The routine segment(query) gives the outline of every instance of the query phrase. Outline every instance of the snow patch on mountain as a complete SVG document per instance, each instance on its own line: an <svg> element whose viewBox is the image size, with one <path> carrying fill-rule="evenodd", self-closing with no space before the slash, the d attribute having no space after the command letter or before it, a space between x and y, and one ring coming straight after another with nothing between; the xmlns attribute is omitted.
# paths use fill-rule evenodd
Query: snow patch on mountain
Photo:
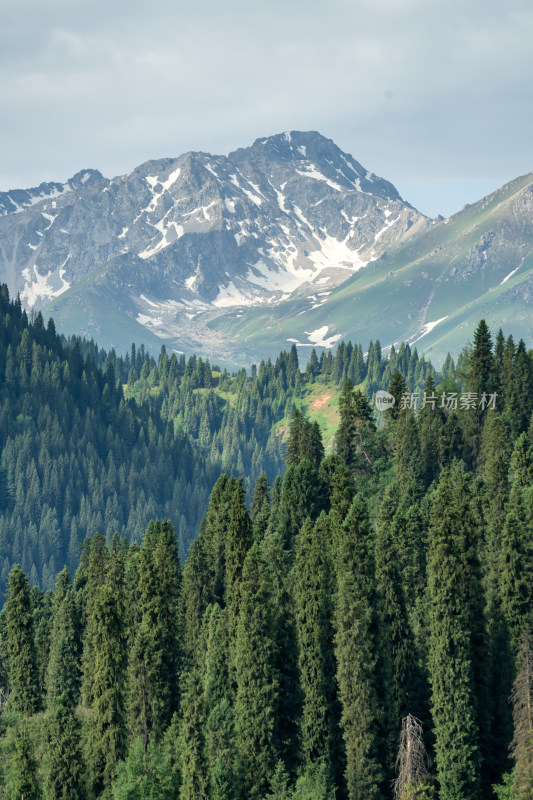
<svg viewBox="0 0 533 800"><path fill-rule="evenodd" d="M332 181L320 172L319 172L314 164L311 164L307 166L305 171L296 169L296 172L301 175L305 177L311 178L325 182L329 186L337 191L342 192L344 191L343 187L336 183Z"/></svg>
<svg viewBox="0 0 533 800"><path fill-rule="evenodd" d="M20 292L21 300L33 308L38 301L46 300L58 297L66 291L71 288L71 284L65 279L66 270L65 268L70 258L70 254L59 269L55 272L51 270L45 275L41 275L38 270L37 264L33 264L33 271L28 267L22 270L22 275L25 281L25 288ZM57 284L57 278L62 285L58 288L54 288L54 284Z"/></svg>
<svg viewBox="0 0 533 800"><path fill-rule="evenodd" d="M503 285L504 284L519 270L520 266L514 269L507 275L502 280L499 285Z"/></svg>
<svg viewBox="0 0 533 800"><path fill-rule="evenodd" d="M329 267L348 269L354 272L366 266L368 262L360 258L358 254L358 250L354 250L349 247L346 240L341 241L330 235L326 234L324 238L319 240L320 248L310 253L308 257L321 271Z"/></svg>
<svg viewBox="0 0 533 800"><path fill-rule="evenodd" d="M238 289L231 280L229 284L220 288L217 296L212 305L218 308L225 308L235 306L251 306L257 304L257 300L242 292Z"/></svg>
<svg viewBox="0 0 533 800"><path fill-rule="evenodd" d="M409 344L411 345L417 342L422 338L431 332L435 327L449 317L446 316L434 321L426 324L422 326L421 331L413 338L409 340Z"/></svg>
<svg viewBox="0 0 533 800"><path fill-rule="evenodd" d="M327 337L329 326L325 325L311 332L305 331L310 343L315 346L319 346L331 349L338 340L342 338L342 334L337 334Z"/></svg>
<svg viewBox="0 0 533 800"><path fill-rule="evenodd" d="M184 230L183 226L179 225L174 222L170 222L168 227L161 227L162 238L157 243L146 248L138 254L140 258L147 259L156 254L173 243L184 234ZM153 226L156 227L162 223L160 222Z"/></svg>

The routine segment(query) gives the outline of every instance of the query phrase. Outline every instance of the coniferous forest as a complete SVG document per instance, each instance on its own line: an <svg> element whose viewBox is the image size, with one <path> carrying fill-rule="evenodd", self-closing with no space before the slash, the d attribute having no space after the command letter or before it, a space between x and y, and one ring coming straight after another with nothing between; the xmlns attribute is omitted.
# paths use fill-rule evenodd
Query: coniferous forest
<svg viewBox="0 0 533 800"><path fill-rule="evenodd" d="M315 353L301 372L295 348L271 362L231 375L202 360L161 353L157 362L140 348L123 359L78 339L64 340L38 316L32 322L4 288L1 297L0 339L1 549L6 601L0 616L0 781L1 797L52 800L331 800L530 800L533 796L533 353L500 331L494 338L482 319L456 364L449 357L440 373L406 344L384 356L375 341L368 349L346 343L319 359ZM300 410L300 397L317 382L338 396L338 421L333 442L324 442L319 424ZM379 389L387 389L395 403L377 414L374 398Z"/></svg>

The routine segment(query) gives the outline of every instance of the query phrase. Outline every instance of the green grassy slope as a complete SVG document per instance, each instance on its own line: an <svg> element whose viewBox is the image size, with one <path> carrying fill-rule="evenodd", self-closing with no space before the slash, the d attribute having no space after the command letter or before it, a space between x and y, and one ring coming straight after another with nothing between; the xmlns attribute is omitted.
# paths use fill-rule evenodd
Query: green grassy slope
<svg viewBox="0 0 533 800"><path fill-rule="evenodd" d="M480 317L485 316L492 328L503 326L514 335L531 338L533 329L533 174L514 180L494 193L446 220L441 221L415 239L407 242L366 267L331 293L320 307L311 309L312 301L300 298L269 309L245 309L241 317L229 314L210 323L226 338L232 338L263 355L275 352L291 338L310 346L309 334L327 325L327 337L337 334L365 343L373 336L379 338L383 346L402 340L415 340L424 333L424 325L445 319L419 339L418 350L430 353L435 362L441 361L449 350L455 353L471 334Z"/></svg>

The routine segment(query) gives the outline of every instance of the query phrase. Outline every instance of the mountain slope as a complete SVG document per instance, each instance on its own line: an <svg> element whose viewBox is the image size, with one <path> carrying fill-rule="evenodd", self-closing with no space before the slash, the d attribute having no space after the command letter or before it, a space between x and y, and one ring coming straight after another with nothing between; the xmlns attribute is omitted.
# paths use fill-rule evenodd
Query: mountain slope
<svg viewBox="0 0 533 800"><path fill-rule="evenodd" d="M39 313L31 324L18 301L10 302L6 285L0 287L0 595L5 591L8 571L19 562L37 584L52 589L57 571L66 563L72 571L76 568L85 537L100 532L109 542L115 533L140 541L150 518L172 518L183 555L195 535L208 495L221 469L206 459L181 428L168 423L155 408L124 399L123 384L110 361L103 370L96 366L93 356L81 354L88 345L78 339L66 346L50 323L46 329Z"/></svg>
<svg viewBox="0 0 533 800"><path fill-rule="evenodd" d="M216 314L237 306L275 305L287 298L319 290L323 295L397 242L432 224L402 200L393 185L369 172L321 134L292 132L258 140L249 148L239 149L227 157L191 152L177 158L146 162L126 176L108 180L93 170L82 173L59 190L59 185L28 193L25 207L18 193L6 194L0 224L0 274L28 306L39 308L45 304L63 329L97 336L103 344L125 345L133 334L139 340L136 322L146 330L145 340L155 336L182 342L189 350L204 344L203 325L191 327L191 319L205 312ZM124 324L129 338L118 342ZM114 323L115 332L109 329L106 319Z"/></svg>
<svg viewBox="0 0 533 800"><path fill-rule="evenodd" d="M244 310L237 318L229 314L210 323L221 339L245 342L250 351L268 355L281 341L296 342L305 348L315 344L329 345L340 336L366 342L371 332L386 346L403 340L418 343L418 349L431 354L434 363L441 361L449 350L455 354L483 315L493 330L503 327L515 336L530 340L533 333L533 173L516 179L489 196L449 218L438 222L416 238L399 244L334 290L318 306L314 297L294 299L269 310Z"/></svg>

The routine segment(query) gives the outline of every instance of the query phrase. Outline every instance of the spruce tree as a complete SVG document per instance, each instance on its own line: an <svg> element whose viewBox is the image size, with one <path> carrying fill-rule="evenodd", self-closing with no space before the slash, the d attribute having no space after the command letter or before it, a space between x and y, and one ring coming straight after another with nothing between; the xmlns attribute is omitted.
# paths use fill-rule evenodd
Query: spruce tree
<svg viewBox="0 0 533 800"><path fill-rule="evenodd" d="M87 763L92 791L105 797L111 797L111 786L116 774L116 765L125 755L126 741L125 699L124 695L125 681L125 639L124 612L111 586L106 584L96 588L91 610L93 637L92 643L94 656L92 686L94 699L88 720Z"/></svg>
<svg viewBox="0 0 533 800"><path fill-rule="evenodd" d="M257 480L255 485L251 507L251 514L253 537L254 541L261 541L264 537L267 530L270 517L270 489L266 474L263 472Z"/></svg>
<svg viewBox="0 0 533 800"><path fill-rule="evenodd" d="M274 669L278 681L277 704L275 714L277 720L276 731L280 756L290 776L294 777L301 763L300 719L303 701L298 659L298 650L295 593L294 587L295 577L291 554L284 549L281 535L278 531L267 534L261 545L261 550L264 561L268 564L270 574L271 606L276 640Z"/></svg>
<svg viewBox="0 0 533 800"><path fill-rule="evenodd" d="M267 796L267 800L293 800L293 794L289 787L289 777L282 760L280 760L277 765L270 784L270 792Z"/></svg>
<svg viewBox="0 0 533 800"><path fill-rule="evenodd" d="M205 612L213 594L209 591L211 574L210 570L206 543L201 530L199 535L192 544L184 566L180 602L184 631L184 658L189 665L199 667L203 658L202 645L202 625Z"/></svg>
<svg viewBox="0 0 533 800"><path fill-rule="evenodd" d="M301 459L301 443L305 421L300 409L296 408L289 429L289 435L288 439L285 459L287 467L296 466Z"/></svg>
<svg viewBox="0 0 533 800"><path fill-rule="evenodd" d="M26 577L18 565L13 568L9 576L9 593L5 608L6 614L6 627L9 657L9 669L10 703L13 710L22 714L33 714L41 709L41 701L34 635L34 624L30 601L29 585Z"/></svg>
<svg viewBox="0 0 533 800"><path fill-rule="evenodd" d="M398 556L390 524L384 521L379 528L376 543L376 571L379 624L379 644L384 705L387 711L384 732L388 740L389 756L387 762L392 765L400 732L401 721L417 700L417 671L415 642L409 621L406 601L398 565Z"/></svg>
<svg viewBox="0 0 533 800"><path fill-rule="evenodd" d="M223 602L225 583L225 572L226 542L234 491L238 481L223 474L217 481L211 493L206 515L201 525L199 536L207 575L201 577L205 584L204 592L207 603L212 602ZM202 609L202 615L205 610L205 604Z"/></svg>
<svg viewBox="0 0 533 800"><path fill-rule="evenodd" d="M139 608L141 620L130 665L130 714L138 717L137 732L153 732L157 739L161 736L178 707L179 695L178 679L180 660L179 635L179 623L177 609L180 587L180 566L174 530L168 521L150 523L143 543L139 565Z"/></svg>
<svg viewBox="0 0 533 800"><path fill-rule="evenodd" d="M302 746L305 765L329 755L330 733L329 729L328 682L333 676L327 674L327 649L330 642L329 621L329 602L326 569L326 542L322 536L324 526L321 518L315 525L307 518L297 538L295 595L296 599L296 615L299 649L299 669L304 697L302 721Z"/></svg>
<svg viewBox="0 0 533 800"><path fill-rule="evenodd" d="M235 649L235 660L237 687L235 705L235 724L240 776L244 795L251 800L261 800L266 792L278 757L277 728L276 712L278 688L278 678L275 667L275 636L269 571L256 542L251 548L246 557L243 569L239 616Z"/></svg>
<svg viewBox="0 0 533 800"><path fill-rule="evenodd" d="M53 615L50 639L50 656L47 672L47 701L50 708L55 698L65 693L70 703L75 704L78 700L80 680L79 647L79 632L74 593L70 581L70 577L67 567L58 575L53 601Z"/></svg>
<svg viewBox="0 0 533 800"><path fill-rule="evenodd" d="M515 443L512 455L510 467L510 472L513 486L524 487L533 483L533 448L528 434L524 432L518 438Z"/></svg>
<svg viewBox="0 0 533 800"><path fill-rule="evenodd" d="M16 733L14 745L14 752L11 761L6 789L6 800L42 800L42 794L39 781L37 766L35 759L33 744L25 727L23 725Z"/></svg>
<svg viewBox="0 0 533 800"><path fill-rule="evenodd" d="M517 487L512 490L510 499L506 509L507 513L501 534L497 565L497 571L502 609L509 630L511 646L516 654L520 644L524 628L533 611L533 522L527 515L522 488Z"/></svg>
<svg viewBox="0 0 533 800"><path fill-rule="evenodd" d="M465 593L464 547L460 539L464 529L464 508L458 503L456 482L449 468L442 472L432 508L429 541L428 585L429 591L429 673L431 688L431 706L435 738L436 766L442 800L474 800L479 797L480 769L480 733L478 723L478 705L476 695L469 610Z"/></svg>
<svg viewBox="0 0 533 800"><path fill-rule="evenodd" d="M477 393L480 398L483 392L488 394L493 391L496 383L494 370L495 364L492 346L492 341L490 332L485 320L481 319L474 333L473 345L470 362L470 370L468 378L469 390Z"/></svg>
<svg viewBox="0 0 533 800"><path fill-rule="evenodd" d="M407 391L407 386L404 376L397 370L392 376L388 386L387 390L395 399L394 403L386 412L390 419L395 420L400 416L401 410L401 398Z"/></svg>
<svg viewBox="0 0 533 800"><path fill-rule="evenodd" d="M51 713L47 728L47 734L45 756L45 800L85 800L84 772L80 741L81 727L76 717L71 703L71 699L66 693L55 698L51 707Z"/></svg>
<svg viewBox="0 0 533 800"><path fill-rule="evenodd" d="M95 624L94 605L97 592L100 586L104 585L106 574L108 553L104 536L96 533L91 541L88 561L86 582L83 588L83 611L86 621L83 639L82 668L81 696L83 704L87 706L91 705L94 696L93 687L93 667L95 656L94 650Z"/></svg>
<svg viewBox="0 0 533 800"><path fill-rule="evenodd" d="M376 634L374 561L370 526L364 500L358 495L354 499L339 538L337 557L337 578L338 592L335 617L336 630L335 643L339 695L342 707L341 721L346 753L346 783L349 800L377 800L381 797L380 786L383 775L379 760L379 728L381 716L376 688Z"/></svg>
<svg viewBox="0 0 533 800"><path fill-rule="evenodd" d="M351 467L354 459L354 441L356 429L356 419L353 399L354 387L352 381L348 380L344 385L339 398L339 411L340 419L338 428L335 435L335 443L336 451L339 456L347 466Z"/></svg>
<svg viewBox="0 0 533 800"><path fill-rule="evenodd" d="M181 719L179 737L179 746L181 769L181 784L179 796L180 800L207 800L208 790L204 746L204 735L205 713L200 676L197 671L193 670L185 677L181 713Z"/></svg>
<svg viewBox="0 0 533 800"><path fill-rule="evenodd" d="M173 800L177 797L171 768L164 755L160 744L153 740L149 743L147 750L145 749L141 738L137 738L131 745L126 759L117 765L117 776L112 787L113 800Z"/></svg>
<svg viewBox="0 0 533 800"><path fill-rule="evenodd" d="M444 414L440 408L436 393L435 383L431 373L427 378L424 388L425 405L420 409L418 421L422 475L425 484L429 486L438 474L440 459L439 446L442 428L444 424Z"/></svg>
<svg viewBox="0 0 533 800"><path fill-rule="evenodd" d="M212 605L207 609L205 622L206 632L206 654L203 686L205 714L205 748L206 770L208 778L210 800L231 800L235 791L235 738L233 709L231 704L232 696L229 675L229 647L226 612L217 605Z"/></svg>
<svg viewBox="0 0 533 800"><path fill-rule="evenodd" d="M418 423L412 410L403 413L398 417L396 429L396 445L395 458L397 479L401 488L405 489L413 482L420 482L424 475L424 466L422 460Z"/></svg>
<svg viewBox="0 0 533 800"><path fill-rule="evenodd" d="M242 481L238 481L233 490L230 511L226 542L225 600L228 611L228 621L230 638L234 643L236 636L237 624L239 615L242 572L245 558L252 541L252 530L250 518L244 500L244 492Z"/></svg>
<svg viewBox="0 0 533 800"><path fill-rule="evenodd" d="M284 547L293 554L295 538L306 518L316 519L325 504L324 488L316 468L305 458L296 466L289 467L284 477L277 519L278 525L277 530L282 535Z"/></svg>
<svg viewBox="0 0 533 800"><path fill-rule="evenodd" d="M512 744L512 754L515 762L513 788L514 800L529 800L533 795L533 644L529 622L524 628L517 660L517 672L512 694L514 725L514 736Z"/></svg>
<svg viewBox="0 0 533 800"><path fill-rule="evenodd" d="M347 514L354 496L354 480L352 472L337 454L331 454L326 457L321 464L319 476L325 486L330 506L330 516L333 522L334 528L340 526Z"/></svg>

